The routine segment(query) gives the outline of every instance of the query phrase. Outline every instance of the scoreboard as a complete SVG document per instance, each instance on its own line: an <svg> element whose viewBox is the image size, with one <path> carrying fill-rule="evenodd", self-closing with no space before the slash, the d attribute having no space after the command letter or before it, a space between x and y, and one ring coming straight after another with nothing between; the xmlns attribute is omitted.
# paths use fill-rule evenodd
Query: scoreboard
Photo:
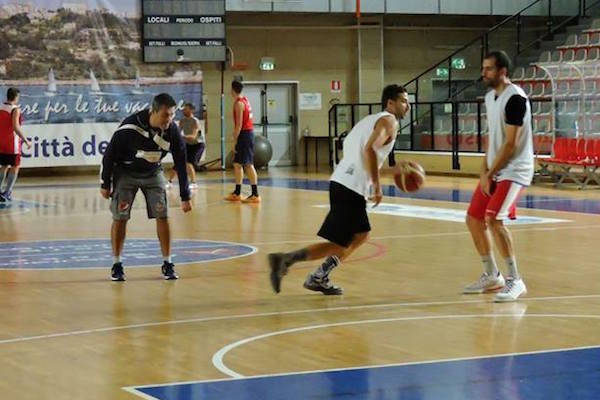
<svg viewBox="0 0 600 400"><path fill-rule="evenodd" d="M225 0L142 0L142 45L144 62L152 63L161 62L226 62L225 19Z"/></svg>

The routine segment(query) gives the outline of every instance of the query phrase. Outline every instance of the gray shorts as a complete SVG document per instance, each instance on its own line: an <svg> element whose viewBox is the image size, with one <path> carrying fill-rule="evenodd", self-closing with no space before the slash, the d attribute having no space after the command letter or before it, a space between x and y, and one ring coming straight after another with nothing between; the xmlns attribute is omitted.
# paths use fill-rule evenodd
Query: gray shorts
<svg viewBox="0 0 600 400"><path fill-rule="evenodd" d="M114 220L126 220L130 219L131 208L138 190L141 189L146 201L148 218L152 219L157 218L167 218L168 214L168 203L166 191L166 180L161 170L158 170L155 176L138 178L129 173L122 171L116 172L114 178L114 188L110 207L112 214Z"/></svg>

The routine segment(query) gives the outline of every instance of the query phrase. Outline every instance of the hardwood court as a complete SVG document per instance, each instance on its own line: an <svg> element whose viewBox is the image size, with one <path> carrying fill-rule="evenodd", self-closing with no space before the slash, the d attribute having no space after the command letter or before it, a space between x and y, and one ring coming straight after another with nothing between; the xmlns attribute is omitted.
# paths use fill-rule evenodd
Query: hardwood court
<svg viewBox="0 0 600 400"><path fill-rule="evenodd" d="M328 175L273 168L261 177L270 186L261 186L262 205L228 204L220 199L232 188L231 176L215 172L199 176L202 181L193 198L194 212L184 215L179 208L176 189L171 191L170 211L174 240L204 241L175 244L174 258L180 281L162 281L159 258L143 260L153 243L145 244L133 256L152 267L127 268L132 258L124 258L127 283L110 282L110 253L106 251L111 220L107 202L99 197L96 177L21 179L11 208L0 209L0 394L2 399L232 399L244 391L238 387L210 398L207 387L166 387L160 396L140 386L236 377L413 363L424 369L432 361L600 346L600 269L598 268L597 239L600 230L600 199L597 191L555 191L553 188L532 187L520 203L534 208L520 208L519 216L536 217L535 223L512 226L519 265L530 293L516 304L493 304L491 295L462 295L460 290L482 272L464 223L451 221L454 210L465 210L476 179L429 177L427 187L416 197L385 197L384 214L370 214L373 231L369 242L332 275L332 280L345 289L344 297L326 297L303 289L301 283L315 264L301 263L284 278L282 292L275 296L268 283L266 253L289 250L317 240L315 235L327 211L328 195L325 189ZM318 383L301 383L313 375L284 375L281 379L299 379L295 387L275 381L268 390L246 387L246 398L269 398L269 392L289 388L286 398L307 398L301 390L315 389L323 398L333 398L334 391L347 393L348 398L525 398L522 386L516 384L531 375L523 375L507 382L493 380L509 376L521 364L518 357L505 357L500 371L480 365L466 375L480 378L489 386L469 385L463 397L435 397L454 386L453 378L441 386L427 387L432 375L426 375L416 385L415 397L401 397L403 380L397 376L377 378L373 369L358 379L336 388L335 380L322 380ZM571 353L567 351L540 354L559 355L558 361L543 361L537 371L550 381L542 381L546 395L526 398L568 398L571 389L558 385L562 378L581 383L574 399L598 392L600 357L578 358L577 365L586 371L539 372L545 367L558 367ZM139 193L128 228L128 243L136 243L133 239L155 239L154 222L145 218L145 205ZM191 262L216 255L225 259L199 263ZM368 392L352 392L357 384ZM213 249L214 242L228 242ZM244 245L238 254L234 244Z"/></svg>

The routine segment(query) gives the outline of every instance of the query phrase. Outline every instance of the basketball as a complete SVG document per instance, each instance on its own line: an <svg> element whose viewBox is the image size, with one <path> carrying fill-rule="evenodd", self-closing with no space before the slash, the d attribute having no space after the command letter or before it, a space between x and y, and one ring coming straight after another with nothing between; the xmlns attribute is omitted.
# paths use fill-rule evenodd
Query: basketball
<svg viewBox="0 0 600 400"><path fill-rule="evenodd" d="M394 180L397 187L404 192L414 192L420 189L424 185L426 173L422 166L415 162L411 161L406 161L408 162L398 164L394 171Z"/></svg>

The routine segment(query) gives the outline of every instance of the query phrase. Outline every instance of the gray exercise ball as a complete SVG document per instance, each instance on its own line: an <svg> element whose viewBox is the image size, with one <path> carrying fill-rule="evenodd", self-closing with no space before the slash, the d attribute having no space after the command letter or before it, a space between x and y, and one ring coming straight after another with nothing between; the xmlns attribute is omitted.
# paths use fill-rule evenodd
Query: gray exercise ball
<svg viewBox="0 0 600 400"><path fill-rule="evenodd" d="M233 151L230 151L226 157L225 164L226 169L230 169L233 168L233 159L234 155Z"/></svg>
<svg viewBox="0 0 600 400"><path fill-rule="evenodd" d="M262 168L267 166L272 157L272 146L269 140L263 136L256 135L254 139L254 164L255 168Z"/></svg>
<svg viewBox="0 0 600 400"><path fill-rule="evenodd" d="M254 139L254 166L258 169L267 166L272 157L272 147L270 141L264 137L257 134ZM233 162L234 154L231 150L226 157L225 164L226 168L229 169L233 168Z"/></svg>

